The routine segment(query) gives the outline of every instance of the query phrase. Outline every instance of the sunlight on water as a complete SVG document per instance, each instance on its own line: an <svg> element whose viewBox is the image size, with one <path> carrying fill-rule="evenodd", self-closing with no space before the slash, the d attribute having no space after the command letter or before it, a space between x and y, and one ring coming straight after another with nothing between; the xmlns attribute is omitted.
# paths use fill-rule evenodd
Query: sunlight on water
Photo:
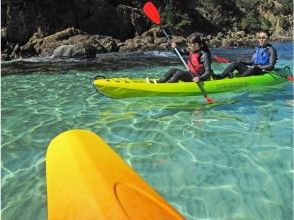
<svg viewBox="0 0 294 220"><path fill-rule="evenodd" d="M169 67L156 66L147 68L135 68L116 71L70 71L60 75L55 74L15 75L2 77L2 199L2 220L19 219L26 220L39 219L47 219L47 211L44 156L49 143L54 137L63 131L76 128L89 129L100 135L110 146L170 203L189 219L250 219L281 220L293 218L293 157L293 85L288 83L268 91L253 93L242 92L213 94L216 104L206 105L203 97L148 98L110 99L97 93L91 83L92 78L99 74L109 77L160 77ZM293 65L292 56L288 60L289 51L285 51L288 55L282 55L278 65ZM214 69L220 71L226 66L223 64L214 64Z"/></svg>

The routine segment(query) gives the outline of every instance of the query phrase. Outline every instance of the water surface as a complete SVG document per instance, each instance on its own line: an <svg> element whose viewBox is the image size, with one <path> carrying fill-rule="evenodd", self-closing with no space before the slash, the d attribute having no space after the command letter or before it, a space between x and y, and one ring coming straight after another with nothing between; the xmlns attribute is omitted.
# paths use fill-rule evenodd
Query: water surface
<svg viewBox="0 0 294 220"><path fill-rule="evenodd" d="M79 128L90 130L98 134L135 170L171 204L188 219L254 219L293 220L293 85L289 83L256 93L238 92L209 95L218 102L207 106L203 97L167 97L111 99L97 93L91 83L92 78L98 74L110 77L159 77L171 67L182 67L171 53L151 52L134 56L127 54L129 60L121 55L101 56L97 60L83 61L56 61L48 59L6 62L1 66L7 76L2 77L2 159L1 171L2 183L2 220L17 219L27 220L38 219L47 219L46 184L45 179L45 155L48 144L57 135L66 130ZM279 52L279 61L278 66L293 65L293 43L276 44ZM246 57L253 50L246 49L215 50L215 53L232 58L239 56ZM214 64L214 69L221 71L226 64Z"/></svg>

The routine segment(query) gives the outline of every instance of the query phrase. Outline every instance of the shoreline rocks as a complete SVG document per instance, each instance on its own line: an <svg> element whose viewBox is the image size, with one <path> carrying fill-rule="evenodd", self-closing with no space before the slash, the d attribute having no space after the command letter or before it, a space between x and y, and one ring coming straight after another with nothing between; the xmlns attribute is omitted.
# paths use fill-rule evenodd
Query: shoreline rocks
<svg viewBox="0 0 294 220"><path fill-rule="evenodd" d="M97 0L87 1L83 0L65 1L50 0L40 1L6 0L1 3L1 53L1 60L14 59L19 57L42 56L52 55L55 49L63 45L73 45L92 46L100 53L126 51L162 50L169 49L169 45L160 30L152 27L152 22L148 19L143 11L143 6L146 1L136 0L129 1L121 0ZM166 30L172 30L175 38L181 43L181 37L186 37L196 31L205 34L210 43L211 47L245 46L254 41L254 36L247 35L247 33L254 33L262 28L273 32L273 40L291 40L293 35L293 5L288 1L283 0L267 1L263 0L248 4L246 0L226 1L211 0L197 2L190 0L183 1L171 0L169 1L154 1L161 15L162 24Z"/></svg>
<svg viewBox="0 0 294 220"><path fill-rule="evenodd" d="M84 58L94 58L98 53L119 52L136 52L155 50L170 50L169 43L159 28L152 28L145 32L133 38L122 41L109 36L99 35L96 34L92 35L72 27L47 36L38 29L25 45L20 46L18 43L14 45L8 43L8 47L1 53L1 60L15 59L20 57L43 56L67 57ZM250 46L257 43L256 36L254 35L248 35L243 31L238 31L232 32L230 31L226 33L220 32L214 35L205 35L202 33L197 33L205 39L211 48L241 47ZM284 41L293 39L292 33L281 32L281 34L274 34L271 39L273 41ZM180 46L185 46L186 38L182 36L171 35L172 40L176 42ZM5 29L2 29L2 36L5 37Z"/></svg>

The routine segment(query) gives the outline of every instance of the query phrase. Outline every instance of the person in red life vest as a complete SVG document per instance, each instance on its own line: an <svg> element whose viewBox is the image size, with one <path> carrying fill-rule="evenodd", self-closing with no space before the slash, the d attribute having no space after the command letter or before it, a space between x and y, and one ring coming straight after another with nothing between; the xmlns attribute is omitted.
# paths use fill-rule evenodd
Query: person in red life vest
<svg viewBox="0 0 294 220"><path fill-rule="evenodd" d="M211 54L205 41L201 39L198 35L193 35L187 39L189 40L187 41L188 49L183 49L178 51L183 55L188 55L188 63L189 71L182 70L173 68L166 73L158 80L154 80L152 81L146 78L146 82L159 83L174 83L180 80L186 82L190 82L194 81L195 82L204 81L210 78L211 71ZM171 47L176 48L177 46L175 42L172 42Z"/></svg>
<svg viewBox="0 0 294 220"><path fill-rule="evenodd" d="M223 72L222 74L218 75L212 74L212 78L217 79L221 79L227 77L227 76L231 78L234 76L233 73L236 70L240 73L236 75L242 77L257 74L262 74L273 69L277 61L277 52L275 48L270 44L269 43L269 33L266 31L261 31L257 33L257 37L259 42L259 46L256 49L252 57L252 62L236 61L232 62Z"/></svg>

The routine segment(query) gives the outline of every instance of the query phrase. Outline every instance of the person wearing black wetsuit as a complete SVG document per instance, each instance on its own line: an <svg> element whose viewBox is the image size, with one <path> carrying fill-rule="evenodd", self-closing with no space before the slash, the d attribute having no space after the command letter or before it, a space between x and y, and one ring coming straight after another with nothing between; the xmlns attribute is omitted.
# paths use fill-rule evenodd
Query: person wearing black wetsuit
<svg viewBox="0 0 294 220"><path fill-rule="evenodd" d="M166 73L158 80L154 80L153 83L174 83L180 80L186 82L190 82L194 81L195 82L204 81L209 78L212 71L211 68L211 54L204 40L202 40L198 35L192 35L188 40L188 49L183 49L178 51L183 55L188 55L188 64L189 70L184 71L179 69L172 68ZM178 46L173 42L171 45L172 48L176 48ZM146 78L146 82L150 82L149 78Z"/></svg>
<svg viewBox="0 0 294 220"><path fill-rule="evenodd" d="M212 78L216 79L220 79L224 78L228 76L228 77L232 78L234 70L236 70L240 73L236 76L242 76L240 77L246 76L265 73L265 72L273 70L275 63L276 65L277 57L277 52L275 48L270 44L268 43L269 35L267 31L260 31L257 35L258 37L259 45L256 49L252 57L252 62L236 61L232 62L223 72L223 73L218 75L212 74Z"/></svg>

